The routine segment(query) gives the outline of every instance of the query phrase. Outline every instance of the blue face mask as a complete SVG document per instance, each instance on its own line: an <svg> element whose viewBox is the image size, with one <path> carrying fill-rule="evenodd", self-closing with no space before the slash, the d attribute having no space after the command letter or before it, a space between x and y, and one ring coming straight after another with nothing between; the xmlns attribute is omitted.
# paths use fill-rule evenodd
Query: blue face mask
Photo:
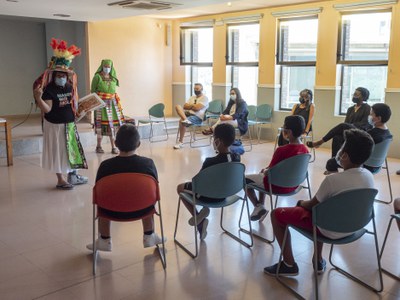
<svg viewBox="0 0 400 300"><path fill-rule="evenodd" d="M103 71L105 74L109 74L111 70L111 68L109 67L103 67Z"/></svg>
<svg viewBox="0 0 400 300"><path fill-rule="evenodd" d="M55 79L55 83L57 86L64 87L67 81L67 78L65 77L56 77Z"/></svg>

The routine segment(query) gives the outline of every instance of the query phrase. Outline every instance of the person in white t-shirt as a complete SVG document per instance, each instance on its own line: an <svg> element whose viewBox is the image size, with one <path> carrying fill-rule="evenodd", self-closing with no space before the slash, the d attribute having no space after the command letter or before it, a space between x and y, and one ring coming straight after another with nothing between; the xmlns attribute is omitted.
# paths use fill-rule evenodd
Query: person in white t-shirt
<svg viewBox="0 0 400 300"><path fill-rule="evenodd" d="M368 159L372 151L374 145L374 141L368 133L362 130L356 129L351 129L344 132L345 141L336 156L337 163L343 167L344 172L336 173L326 177L320 186L314 197L310 200L300 200L295 207L281 207L273 210L271 214L271 220L274 233L281 248L287 225L292 225L312 232L313 228L312 223L312 207L342 192L354 189L367 188L374 188L374 181L372 173L362 167L364 162ZM285 250L283 248L283 262L281 265L279 273L286 276L293 276L298 275L299 270L293 256L292 250L290 233L288 233ZM339 239L352 234L352 232L346 233L341 233L318 229L318 234L333 239ZM322 251L323 243L318 243L317 248L317 252L318 264L318 273L323 273L326 267L326 262L322 257ZM278 263L277 264L264 268L264 273L275 276L277 271Z"/></svg>
<svg viewBox="0 0 400 300"><path fill-rule="evenodd" d="M186 103L182 106L180 105L176 105L175 109L180 118L179 125L179 139L178 143L174 147L174 149L179 149L183 147L183 139L186 131L186 127L190 126L194 124L197 125L201 124L204 118L205 111L207 110L209 101L207 97L203 93L203 86L199 83L195 83L194 88L194 95L190 97Z"/></svg>

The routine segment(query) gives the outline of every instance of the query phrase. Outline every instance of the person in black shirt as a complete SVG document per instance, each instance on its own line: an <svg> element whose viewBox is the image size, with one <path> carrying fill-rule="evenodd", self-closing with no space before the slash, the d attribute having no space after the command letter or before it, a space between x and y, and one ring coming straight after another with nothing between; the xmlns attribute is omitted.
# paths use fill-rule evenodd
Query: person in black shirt
<svg viewBox="0 0 400 300"><path fill-rule="evenodd" d="M220 123L215 129L213 133L214 143L214 147L218 154L214 157L206 158L200 171L213 165L228 162L240 162L240 154L230 153L229 148L235 140L235 128L231 125L227 123ZM207 234L208 219L207 218L210 212L209 207L203 207L200 212L196 211L197 215L197 224L194 223L194 217L189 219L189 224L192 226L196 225L200 235L200 239L204 240ZM182 192L192 192L192 182L188 182L177 185L177 191L178 195ZM208 202L217 202L225 199L213 199L202 197L199 194L199 198L203 201ZM193 216L193 205L183 200L183 204Z"/></svg>
<svg viewBox="0 0 400 300"><path fill-rule="evenodd" d="M106 160L101 163L97 172L96 182L102 178L110 175L122 173L140 173L149 175L158 180L157 170L152 159L140 156L135 153L140 144L140 136L135 126L131 124L123 124L117 132L115 143L120 152L118 156ZM100 237L96 241L96 248L101 251L112 251L111 231L111 224L110 220L99 217L98 221ZM142 219L144 233L143 242L144 247L150 247L162 243L162 239L154 232L154 228L153 215ZM144 215L155 208L151 206L140 211L122 213L107 211L107 214L120 218L136 218ZM88 244L87 247L89 250L93 250L93 244ZM133 196L131 201L136 201Z"/></svg>

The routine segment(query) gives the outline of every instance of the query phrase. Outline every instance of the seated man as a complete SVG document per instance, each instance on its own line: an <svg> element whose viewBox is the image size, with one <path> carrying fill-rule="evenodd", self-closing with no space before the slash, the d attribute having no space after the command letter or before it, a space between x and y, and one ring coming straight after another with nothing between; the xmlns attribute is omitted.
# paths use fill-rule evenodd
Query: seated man
<svg viewBox="0 0 400 300"><path fill-rule="evenodd" d="M153 161L149 158L138 156L135 152L140 145L140 136L135 126L130 124L126 124L121 126L116 135L115 145L117 146L120 152L118 156L103 161L99 167L96 178L96 182L102 178L111 175L121 173L140 173L149 175L153 177L157 180L157 171ZM96 241L96 248L101 251L112 251L111 231L111 224L110 220L99 217L98 221L99 231L99 237ZM154 232L154 228L153 215L142 219L144 235L143 236L143 246L146 248L162 243L162 239ZM132 218L139 217L152 210L155 206L151 206L140 211L130 213L128 217L126 213L122 213L124 218ZM118 212L111 212L116 218L120 217ZM87 247L89 250L93 250L93 244L88 244ZM134 195L132 195L132 201L135 200Z"/></svg>
<svg viewBox="0 0 400 300"><path fill-rule="evenodd" d="M193 124L198 125L202 123L204 116L205 112L208 107L208 98L203 93L203 86L199 83L195 83L194 88L194 94L196 95L190 97L183 107L179 105L176 105L175 109L180 118L179 125L179 139L178 143L174 147L174 149L179 149L183 147L183 140L185 133L187 127Z"/></svg>
<svg viewBox="0 0 400 300"><path fill-rule="evenodd" d="M372 128L367 130L367 131L371 136L375 144L377 144L383 141L388 139L392 139L392 135L389 130L386 124L389 120L391 116L391 111L390 107L386 104L382 103L377 103L372 106L368 117L368 121ZM332 173L338 172L339 167L336 161L335 157L333 157L327 161L325 175ZM337 132L337 134L343 134L344 130L356 128L354 124L343 123L336 126L333 130ZM372 172L376 172L380 167L373 167L365 165L363 166ZM324 141L323 139L313 143L316 145L321 145Z"/></svg>
<svg viewBox="0 0 400 300"><path fill-rule="evenodd" d="M254 174L246 176L246 184L252 183L269 191L269 186L267 174L268 169L276 165L281 161L296 155L308 153L308 149L301 143L301 136L305 128L305 121L303 117L298 115L292 115L285 118L283 129L283 137L290 143L285 145L278 147L274 153L269 165L258 174ZM249 187L247 189L247 194L254 206L254 209L251 215L251 221L263 221L268 212L264 206L265 198L265 193L259 193L259 198L258 200L254 189ZM273 192L278 193L290 193L298 187L286 188L272 185Z"/></svg>
<svg viewBox="0 0 400 300"><path fill-rule="evenodd" d="M312 207L339 193L353 189L368 188L374 188L374 182L373 175L367 170L362 167L363 163L368 159L371 154L374 143L370 135L364 131L357 129L351 129L344 132L345 142L337 154L336 158L338 162L343 168L344 172L333 174L325 178L314 197L309 201L299 200L296 207L282 207L274 209L271 213L271 218L273 229L280 247L282 246L284 235L287 225L293 225L312 232ZM283 262L280 268L280 274L287 276L294 276L298 274L299 270L292 253L291 238L290 233L288 233L286 246L283 250ZM325 236L331 239L341 239L353 233L340 233L319 229L317 234ZM318 260L318 273L322 273L326 267L326 262L322 257L322 243L318 243L316 253ZM271 266L264 268L264 273L275 276L278 265L278 263Z"/></svg>
<svg viewBox="0 0 400 300"><path fill-rule="evenodd" d="M240 162L240 155L238 154L230 153L229 148L235 140L235 130L233 126L226 123L222 123L215 128L214 133L214 147L218 154L214 157L206 158L200 171L206 168L220 163L231 162ZM189 219L189 224L192 226L197 225L198 232L200 233L200 239L204 240L207 234L208 219L207 218L210 212L209 207L203 207L200 212L196 211L197 215L197 224L194 223L194 219L193 217ZM187 182L177 185L177 191L178 195L182 192L192 193L192 182ZM225 199L212 199L199 196L200 200L207 202L217 202ZM183 201L184 205L193 216L193 204Z"/></svg>

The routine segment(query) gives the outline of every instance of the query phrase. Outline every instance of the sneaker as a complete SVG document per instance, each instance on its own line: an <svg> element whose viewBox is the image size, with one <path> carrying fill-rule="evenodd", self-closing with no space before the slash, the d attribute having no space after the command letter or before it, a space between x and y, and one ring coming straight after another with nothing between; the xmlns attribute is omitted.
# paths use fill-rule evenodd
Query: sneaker
<svg viewBox="0 0 400 300"><path fill-rule="evenodd" d="M194 217L191 217L188 222L190 226L193 226L198 225L206 218L207 218L210 213L210 209L207 207L203 207L197 215L197 224L195 224L194 219Z"/></svg>
<svg viewBox="0 0 400 300"><path fill-rule="evenodd" d="M201 241L205 239L207 235L207 229L209 222L209 221L207 218L203 220L201 230L199 230L200 238Z"/></svg>
<svg viewBox="0 0 400 300"><path fill-rule="evenodd" d="M96 250L103 251L111 252L112 250L112 243L111 238L105 239L104 239L100 237L96 240ZM87 249L92 250L93 250L93 244L91 243L86 246Z"/></svg>
<svg viewBox="0 0 400 300"><path fill-rule="evenodd" d="M298 275L299 271L298 265L295 262L294 265L290 267L286 265L286 263L282 261L279 271L279 275L286 276L294 276ZM269 275L276 276L276 274L278 267L279 263L275 263L277 264L267 267L264 268L264 273Z"/></svg>
<svg viewBox="0 0 400 300"><path fill-rule="evenodd" d="M194 124L189 120L187 119L185 120L184 120L181 122L183 126L188 127Z"/></svg>
<svg viewBox="0 0 400 300"><path fill-rule="evenodd" d="M155 246L158 244L159 244L163 243L163 242L162 238L158 236L154 231L151 235L148 235L144 234L143 237L143 244L144 248L146 248L150 247ZM166 238L164 238L164 242L166 241Z"/></svg>
<svg viewBox="0 0 400 300"><path fill-rule="evenodd" d="M322 260L320 261L318 261L317 266L317 272L318 274L322 274L326 269L326 260L322 258ZM313 269L314 267L314 262L312 261Z"/></svg>
<svg viewBox="0 0 400 300"><path fill-rule="evenodd" d="M71 173L68 173L68 182L73 185L77 185L86 184L88 181L88 177L83 176L73 172L69 172Z"/></svg>
<svg viewBox="0 0 400 300"><path fill-rule="evenodd" d="M176 144L176 146L175 144L173 148L175 149L179 149L183 148L184 145L183 142L180 142Z"/></svg>
<svg viewBox="0 0 400 300"><path fill-rule="evenodd" d="M260 222L264 220L267 215L269 211L265 209L264 205L260 204L254 208L254 209L250 217L251 221L260 221Z"/></svg>

